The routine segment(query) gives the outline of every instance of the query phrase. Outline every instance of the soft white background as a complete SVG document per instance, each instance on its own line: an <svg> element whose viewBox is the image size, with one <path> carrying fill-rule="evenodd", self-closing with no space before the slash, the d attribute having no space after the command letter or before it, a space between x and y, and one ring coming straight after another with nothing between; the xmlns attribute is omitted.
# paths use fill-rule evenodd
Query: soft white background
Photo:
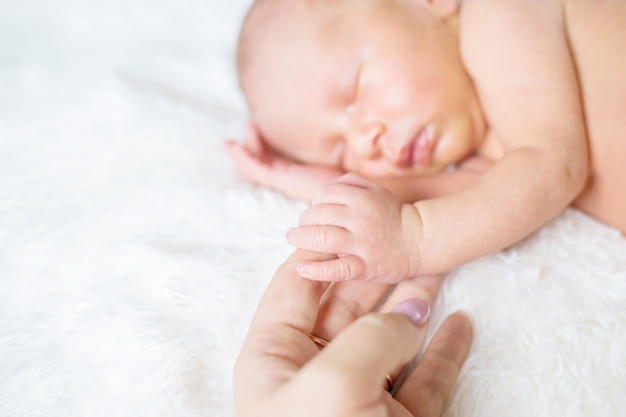
<svg viewBox="0 0 626 417"><path fill-rule="evenodd" d="M245 111L232 71L233 42L248 0L98 0L86 1L2 0L0 4L0 416L232 416L231 370L253 310L274 269L292 251L283 238L286 228L295 224L304 205L243 183L235 174L221 144L225 137L241 138ZM450 404L449 416L626 416L626 238L575 211L567 211L543 230L509 250L467 265L450 276L434 311L433 328L447 312L463 307L472 317L476 328L476 342Z"/></svg>

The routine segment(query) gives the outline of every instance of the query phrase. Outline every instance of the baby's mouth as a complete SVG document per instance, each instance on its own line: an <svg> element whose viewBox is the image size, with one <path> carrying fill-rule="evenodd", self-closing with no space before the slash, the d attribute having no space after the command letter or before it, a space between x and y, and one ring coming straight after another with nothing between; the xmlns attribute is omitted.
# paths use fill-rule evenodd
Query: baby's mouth
<svg viewBox="0 0 626 417"><path fill-rule="evenodd" d="M429 165L431 161L432 141L432 135L429 128L422 128L419 132L416 137L407 144L401 149L396 161L396 166L403 168L409 168L415 165Z"/></svg>

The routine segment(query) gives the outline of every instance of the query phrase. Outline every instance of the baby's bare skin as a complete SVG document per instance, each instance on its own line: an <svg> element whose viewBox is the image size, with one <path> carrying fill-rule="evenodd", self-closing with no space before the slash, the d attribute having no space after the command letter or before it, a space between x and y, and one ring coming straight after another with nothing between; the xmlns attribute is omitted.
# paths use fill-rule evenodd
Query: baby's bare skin
<svg viewBox="0 0 626 417"><path fill-rule="evenodd" d="M626 47L626 3L619 0L596 1L590 0L566 0L564 4L568 25L568 32L573 55L577 68L580 84L589 146L590 170L585 187L571 204L626 235L626 76L626 55L618 52ZM500 155L497 147L480 153L487 158L497 160Z"/></svg>
<svg viewBox="0 0 626 417"><path fill-rule="evenodd" d="M587 185L581 194L574 200L573 205L626 234L626 76L626 54L620 52L626 49L626 2L618 0L593 1L577 0L569 0L566 4L566 10L569 17L569 33L582 87L582 91L590 148L591 171Z"/></svg>
<svg viewBox="0 0 626 417"><path fill-rule="evenodd" d="M269 79L244 79L243 85L258 132L255 143L276 149L268 153L232 143L230 149L239 171L250 180L278 189L298 198L313 199L299 226L288 234L289 241L299 247L320 252L345 254L333 265L307 264L298 272L313 279L366 279L388 282L420 274L444 272L474 258L503 248L536 230L570 204L626 234L626 77L626 57L622 52L626 44L626 3L620 0L526 0L463 0L457 14L455 0L415 0L419 8L404 0L375 0L365 3L345 1L354 11L354 15L344 14L345 24L333 26L339 31L356 27L363 12L369 25L380 25L379 38L364 33L370 53L382 59L365 61L365 78L356 100L334 119L337 102L324 102L325 72L342 74L343 56L360 47L360 42L346 43L343 54L334 50L326 57L323 48L303 48L310 54L300 56L301 66L281 75L280 69L294 60L280 61ZM415 34L410 25L403 29L405 35L434 36L447 60L444 65L429 67L429 45L416 42L421 59L403 61L407 55L388 55L389 49L406 47L401 38L386 34L387 21L378 19L386 13L402 25L405 14L421 21L423 9L437 18L427 20L432 28ZM407 160L405 141L425 123L436 144L430 157L414 156L419 165ZM286 86L294 71L301 71L305 81L300 95L292 96ZM352 177L323 185L346 171L356 172L388 188L394 197L375 185ZM452 79L453 92L437 86L439 71ZM457 52L473 84L454 71ZM303 31L302 44L313 46L311 33ZM377 217L367 216L378 208L380 201L387 209ZM369 15L364 5L373 4L383 12ZM268 47L268 56L281 56L273 42ZM447 164L458 164L454 172L438 172ZM390 253L381 253L380 241L389 242ZM285 172L296 172L293 184L285 181ZM405 265L407 270L395 276L394 265ZM306 188L296 186L300 179L307 177ZM458 41L458 50L450 47L452 38ZM436 107L438 100L452 106Z"/></svg>

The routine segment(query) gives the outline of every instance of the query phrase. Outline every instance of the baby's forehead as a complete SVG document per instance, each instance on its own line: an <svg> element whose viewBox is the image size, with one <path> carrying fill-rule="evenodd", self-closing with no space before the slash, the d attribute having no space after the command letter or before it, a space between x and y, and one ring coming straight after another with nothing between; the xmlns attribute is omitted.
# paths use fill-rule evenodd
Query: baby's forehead
<svg viewBox="0 0 626 417"><path fill-rule="evenodd" d="M333 7L323 5L328 0L317 0L313 2L300 2L320 4L320 7L297 5L292 4L300 1L276 0L266 0L267 3L291 3L283 6L275 6L271 9L256 11L254 16L246 18L240 37L237 54L237 64L240 80L245 84L249 81L256 83L259 78L263 79L272 78L278 67L298 68L303 61L323 63L333 46L333 22L336 14L325 12Z"/></svg>
<svg viewBox="0 0 626 417"><path fill-rule="evenodd" d="M333 27L333 20L340 18L341 11L321 3L333 3L328 0L316 0L305 6L291 6L294 10L286 10L287 17L291 17L290 12L304 18L300 20L276 16L267 17L273 21L268 25L263 25L262 15L255 16L258 36L251 33L246 34L250 39L245 61L238 61L240 82L252 116L271 113L271 117L261 117L270 120L289 118L286 113L299 113L326 110L347 70L351 69L349 63L355 51L343 36L341 43L331 38L337 34L336 30L327 30L323 26ZM317 9L309 13L313 3L328 7L331 12L320 15ZM286 3L290 0L266 0L268 1ZM343 0L334 0L339 3Z"/></svg>

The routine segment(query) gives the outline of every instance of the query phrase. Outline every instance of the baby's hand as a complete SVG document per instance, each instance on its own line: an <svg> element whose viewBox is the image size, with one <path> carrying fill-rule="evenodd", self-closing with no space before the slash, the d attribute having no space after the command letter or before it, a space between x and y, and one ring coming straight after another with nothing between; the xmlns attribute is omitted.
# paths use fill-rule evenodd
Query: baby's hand
<svg viewBox="0 0 626 417"><path fill-rule="evenodd" d="M299 226L288 231L287 236L288 242L299 248L322 253L337 254L338 258L326 261L309 261L298 264L297 271L300 276L313 280L334 281L359 279L387 283L395 283L415 276L419 273L420 257L417 245L417 236L421 231L421 222L416 208L409 204L400 204L387 189L354 174L347 174L323 188L313 197L312 206L301 215Z"/></svg>
<svg viewBox="0 0 626 417"><path fill-rule="evenodd" d="M246 144L240 144L233 141L226 141L227 149L235 164L236 170L243 178L252 183L277 190L292 198L309 201L314 193L330 181L342 175L343 171L331 168L305 165L295 162L276 153L265 144L254 125L250 123Z"/></svg>

